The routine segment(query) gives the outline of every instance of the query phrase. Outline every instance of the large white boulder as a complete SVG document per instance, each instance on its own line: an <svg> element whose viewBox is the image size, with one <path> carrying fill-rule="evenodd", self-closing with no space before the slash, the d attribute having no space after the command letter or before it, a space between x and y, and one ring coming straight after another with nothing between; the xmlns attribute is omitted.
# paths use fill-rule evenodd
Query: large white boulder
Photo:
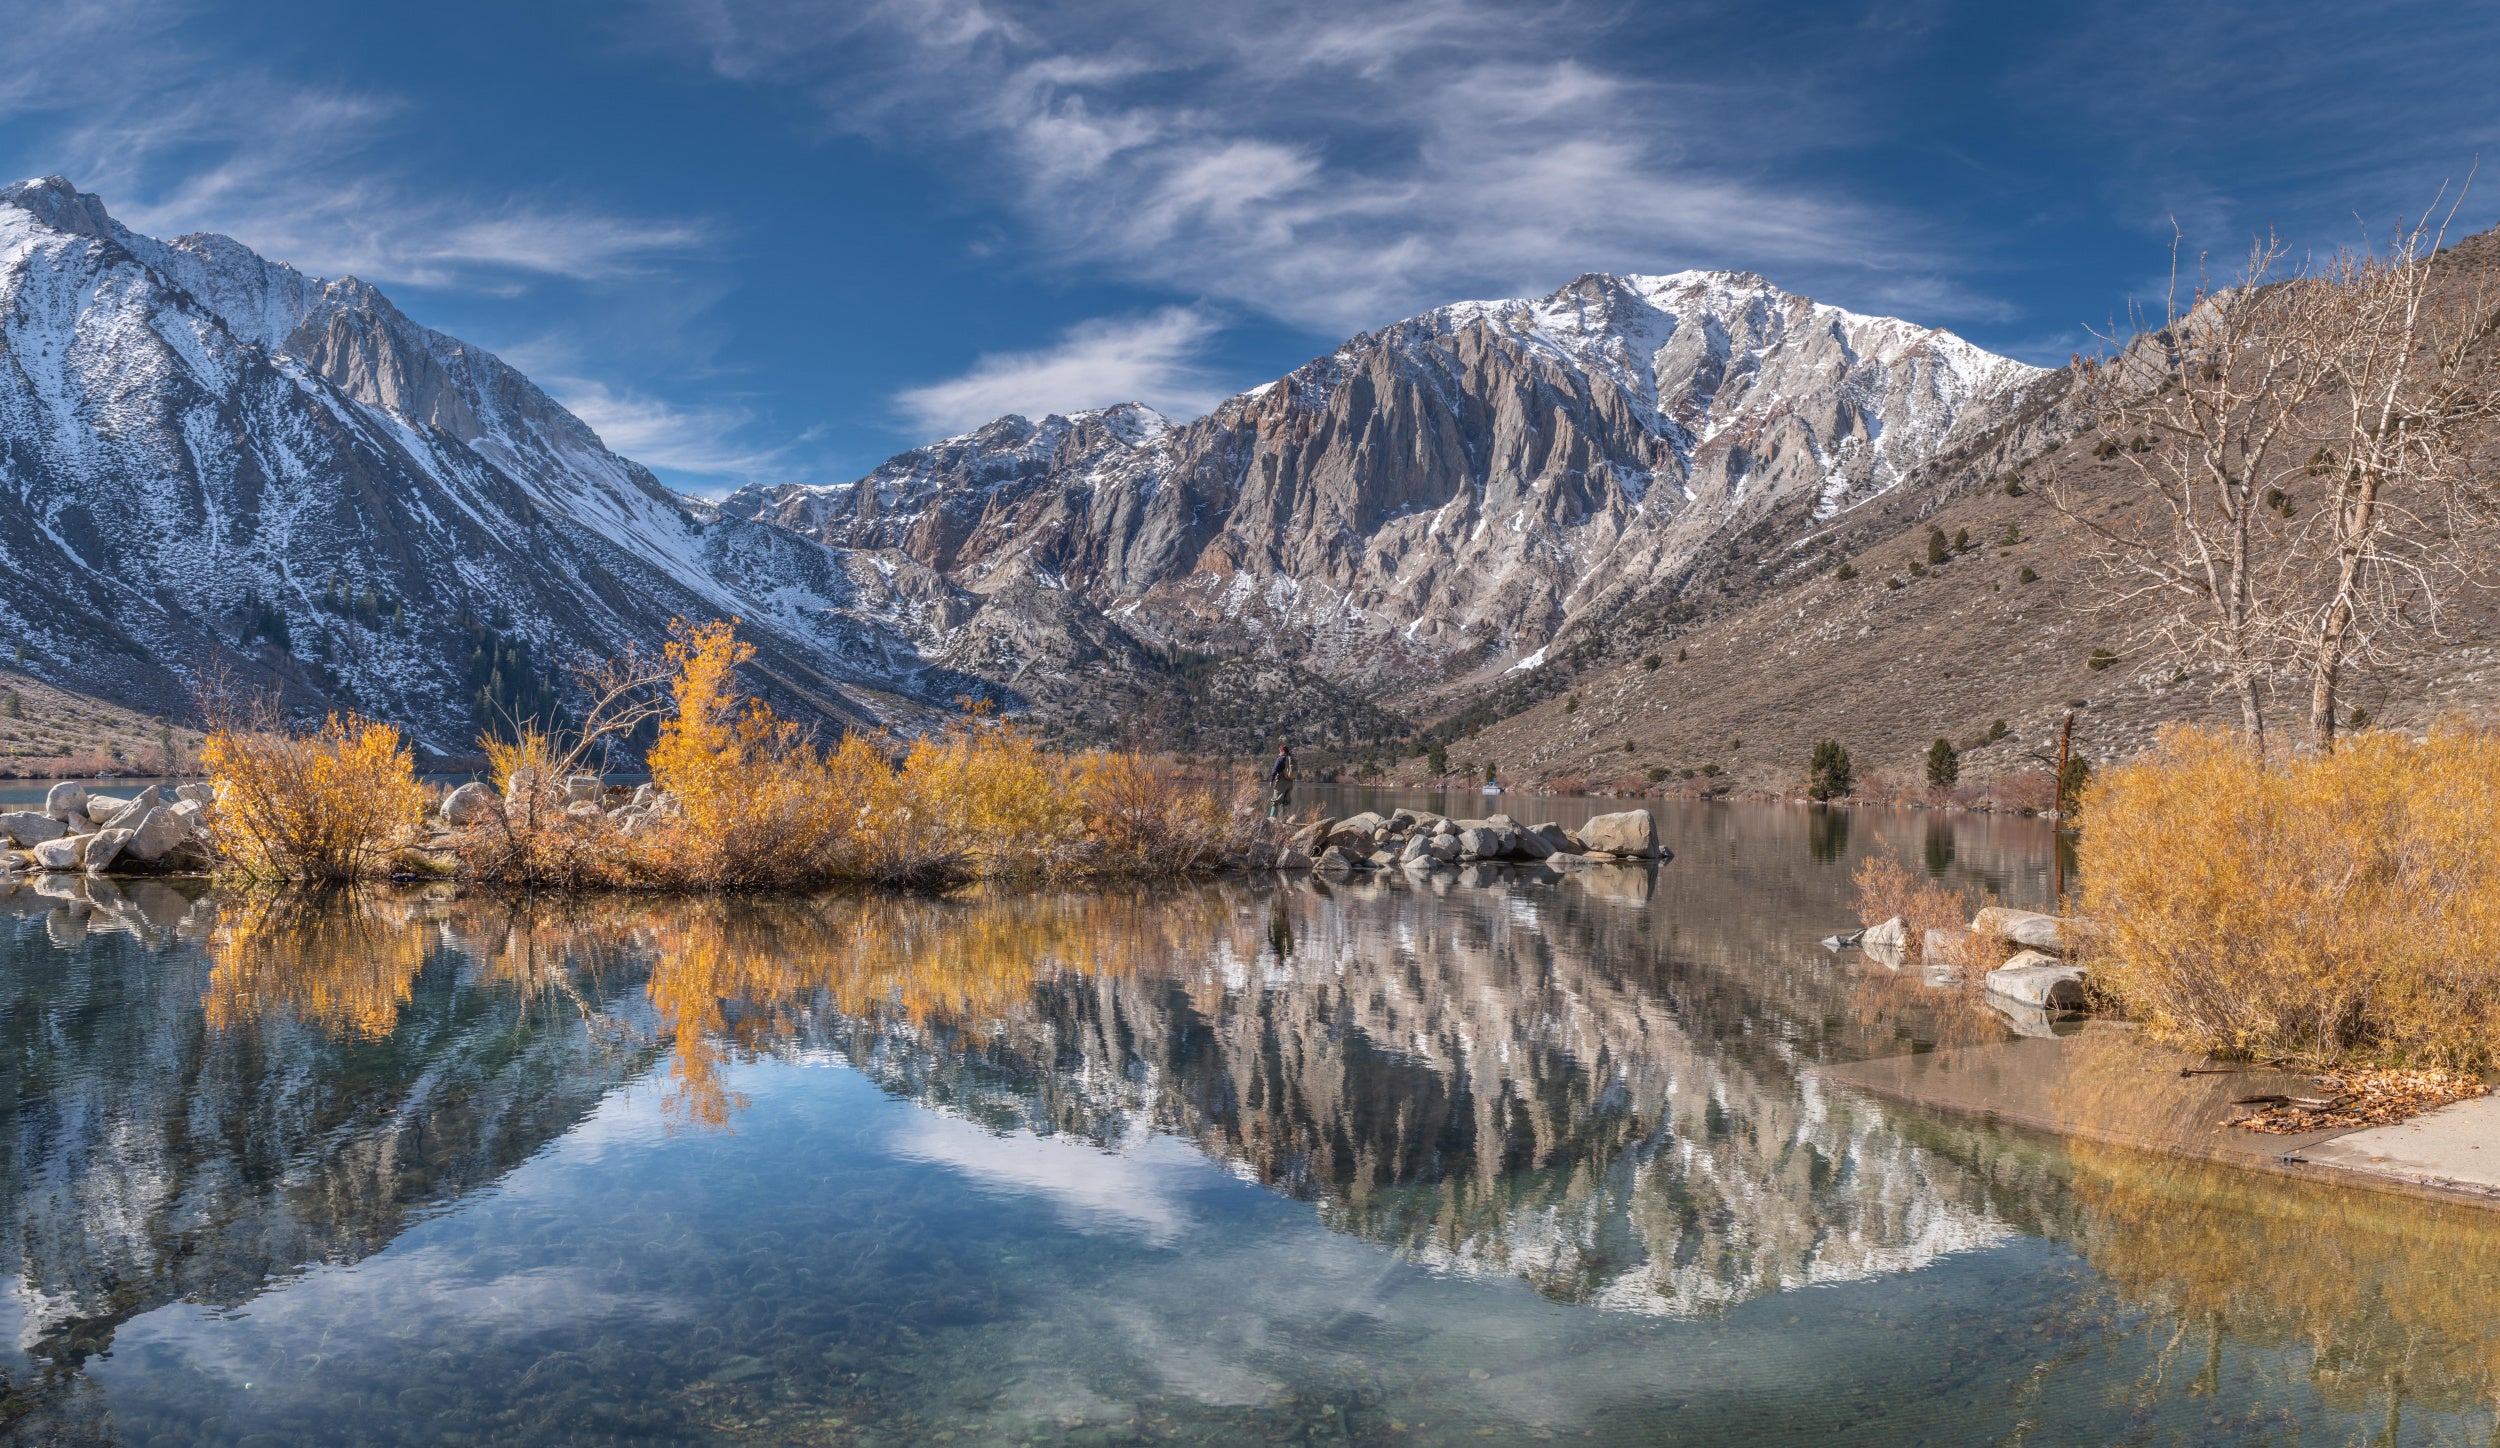
<svg viewBox="0 0 2500 1448"><path fill-rule="evenodd" d="M1459 857L1469 859L1480 859L1501 854L1499 832L1489 826L1475 825L1462 828L1457 837Z"/></svg>
<svg viewBox="0 0 2500 1448"><path fill-rule="evenodd" d="M481 781L471 781L456 788L447 795L439 809L439 817L444 826L461 827L489 820L502 814L502 802L491 785Z"/></svg>
<svg viewBox="0 0 2500 1448"><path fill-rule="evenodd" d="M1988 974L1985 987L1992 993L2023 1005L2060 1009L2082 1009L2087 1003L2085 969L2036 951L2024 951Z"/></svg>
<svg viewBox="0 0 2500 1448"><path fill-rule="evenodd" d="M603 786L600 776L588 774L579 774L566 777L564 783L566 804L594 803L599 800Z"/></svg>
<svg viewBox="0 0 2500 1448"><path fill-rule="evenodd" d="M2064 952L2070 944L2068 923L2058 917L2038 912L1993 906L1981 909L1972 921L1971 931L1984 937L2009 940L2028 949L2055 954Z"/></svg>
<svg viewBox="0 0 2500 1448"><path fill-rule="evenodd" d="M169 807L156 806L145 815L122 847L123 854L142 863L158 864L193 838L193 832L187 820Z"/></svg>
<svg viewBox="0 0 2500 1448"><path fill-rule="evenodd" d="M21 847L27 847L63 837L68 827L47 814L33 811L0 812L0 837Z"/></svg>
<svg viewBox="0 0 2500 1448"><path fill-rule="evenodd" d="M82 834L69 836L37 844L31 851L36 868L49 871L67 871L79 868L87 841L91 836Z"/></svg>
<svg viewBox="0 0 2500 1448"><path fill-rule="evenodd" d="M1584 847L1571 832L1556 824L1549 822L1536 825L1524 833L1534 836L1546 847L1539 857L1559 853L1579 853Z"/></svg>
<svg viewBox="0 0 2500 1448"><path fill-rule="evenodd" d="M127 828L103 829L87 837L80 862L88 873L101 873L110 868L119 858L135 833Z"/></svg>
<svg viewBox="0 0 2500 1448"><path fill-rule="evenodd" d="M124 809L132 802L129 798L90 793L85 797L84 812L90 823L100 826Z"/></svg>
<svg viewBox="0 0 2500 1448"><path fill-rule="evenodd" d="M1654 819L1649 810L1644 808L1597 816L1588 822L1577 832L1589 850L1630 857L1651 857L1659 852Z"/></svg>
<svg viewBox="0 0 2500 1448"><path fill-rule="evenodd" d="M194 802L204 805L213 805L215 801L215 791L213 785L203 782L194 782L178 786L174 792L178 801Z"/></svg>
<svg viewBox="0 0 2500 1448"><path fill-rule="evenodd" d="M119 810L100 822L106 829L121 828L135 829L148 813L162 805L162 794L158 788L150 786L135 796Z"/></svg>
<svg viewBox="0 0 2500 1448"><path fill-rule="evenodd" d="M1863 932L1859 944L1868 950L1885 949L1896 951L1903 950L1907 941L1907 926L1901 918L1896 916L1869 927Z"/></svg>
<svg viewBox="0 0 2500 1448"><path fill-rule="evenodd" d="M43 813L64 824L75 825L84 821L89 792L82 783L62 782L52 786L47 793Z"/></svg>

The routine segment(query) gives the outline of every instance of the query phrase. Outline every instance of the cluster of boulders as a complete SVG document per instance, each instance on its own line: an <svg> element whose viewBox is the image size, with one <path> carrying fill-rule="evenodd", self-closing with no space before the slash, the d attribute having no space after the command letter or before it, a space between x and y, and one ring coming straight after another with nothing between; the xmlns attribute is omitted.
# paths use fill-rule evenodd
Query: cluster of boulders
<svg viewBox="0 0 2500 1448"><path fill-rule="evenodd" d="M214 809L214 793L207 784L185 784L168 793L153 785L128 798L95 793L82 784L66 782L52 786L42 808L0 814L0 872L30 871L95 875L193 872L209 869L213 855L205 833Z"/></svg>
<svg viewBox="0 0 2500 1448"><path fill-rule="evenodd" d="M532 770L518 770L500 795L492 785L478 780L460 786L447 794L438 810L438 821L445 830L465 829L501 819L521 822L531 808L552 812L555 817L583 821L606 820L619 824L628 835L675 811L675 801L655 784L645 783L626 791L606 785L600 775L580 774L565 777L544 796L532 801L539 784ZM540 818L537 823L553 823L553 818Z"/></svg>
<svg viewBox="0 0 2500 1448"><path fill-rule="evenodd" d="M1480 819L1454 819L1402 807L1387 816L1368 811L1341 819L1321 819L1294 833L1276 859L1278 869L1308 868L1335 873L1392 869L1420 872L1472 863L1541 863L1552 868L1672 858L1659 842L1653 817L1645 808L1600 816L1572 831L1550 822L1526 827L1499 813Z"/></svg>
<svg viewBox="0 0 2500 1448"><path fill-rule="evenodd" d="M2076 944L2077 928L2073 921L2039 912L1992 906L1977 912L1966 933L1930 928L1917 943L1917 958L1928 966L1931 980L1942 984L1960 977L1949 963L1973 953L1968 947L1982 947L1978 954L1992 959L2007 945L2019 948L1985 975L1984 986L1993 999L2031 1011L2078 1011L2088 1007L2087 968L2068 959ZM1859 946L1872 958L1897 970L1911 952L1910 929L1896 916L1844 940Z"/></svg>

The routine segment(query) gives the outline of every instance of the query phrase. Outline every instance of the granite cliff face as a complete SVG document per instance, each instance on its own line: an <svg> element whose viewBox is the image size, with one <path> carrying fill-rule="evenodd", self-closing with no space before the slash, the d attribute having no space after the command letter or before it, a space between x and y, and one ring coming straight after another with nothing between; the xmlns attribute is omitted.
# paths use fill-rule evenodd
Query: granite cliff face
<svg viewBox="0 0 2500 1448"><path fill-rule="evenodd" d="M2043 374L1942 333L1815 304L1747 273L1697 272L1661 277L1588 275L1544 299L1454 304L1352 340L1334 352L1180 427L1135 404L1034 422L1016 416L895 458L854 484L743 489L722 507L836 546L895 550L977 593L1028 581L1069 591L1150 644L1280 656L1337 679L1389 688L1437 673L1530 661L1567 629L1603 619L1747 530L1796 537L1903 483L1919 466L1996 423Z"/></svg>

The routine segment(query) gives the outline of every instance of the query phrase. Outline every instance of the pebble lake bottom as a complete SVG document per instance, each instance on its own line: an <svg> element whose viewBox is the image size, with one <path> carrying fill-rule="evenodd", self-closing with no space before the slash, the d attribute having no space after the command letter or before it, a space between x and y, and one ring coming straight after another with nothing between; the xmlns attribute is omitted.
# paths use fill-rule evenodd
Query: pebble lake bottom
<svg viewBox="0 0 2500 1448"><path fill-rule="evenodd" d="M52 1444L2485 1443L2500 1386L2500 1214L2130 1151L1882 1102L1828 1078L1834 1068L2008 1035L1993 1013L1815 946L1848 919L1850 868L1875 849L2022 906L2046 904L2052 836L2037 821L1698 804L1658 809L1671 865L1345 881L1279 880L916 899L503 901L416 891L294 901L218 897L197 884L0 886L0 1018L16 1083L4 1202L0 1441ZM1523 822L1588 805L1504 798Z"/></svg>

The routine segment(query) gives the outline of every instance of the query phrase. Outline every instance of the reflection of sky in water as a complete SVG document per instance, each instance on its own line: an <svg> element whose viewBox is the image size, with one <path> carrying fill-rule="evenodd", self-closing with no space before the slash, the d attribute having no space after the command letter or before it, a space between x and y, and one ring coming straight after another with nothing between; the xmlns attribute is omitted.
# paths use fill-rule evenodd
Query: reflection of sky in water
<svg viewBox="0 0 2500 1448"><path fill-rule="evenodd" d="M1820 953L1851 862L1883 837L1919 861L1932 820L1861 818L1844 842L1801 811L1703 811L1667 821L1680 859L1666 870L1449 891L1378 884L782 909L646 901L535 915L472 899L295 912L222 908L162 887L92 902L0 900L0 1025L25 1083L6 1176L9 1369L20 1431L131 1442L543 1441L628 1437L756 1442L1723 1441L2344 1441L2395 1425L2401 1442L2485 1436L2500 1253L2486 1219L2295 1193L1881 1106L1826 1084L1820 1068L2000 1026L1919 1005L1916 982L1868 981ZM1948 869L2035 878L2019 821L1961 830Z"/></svg>

